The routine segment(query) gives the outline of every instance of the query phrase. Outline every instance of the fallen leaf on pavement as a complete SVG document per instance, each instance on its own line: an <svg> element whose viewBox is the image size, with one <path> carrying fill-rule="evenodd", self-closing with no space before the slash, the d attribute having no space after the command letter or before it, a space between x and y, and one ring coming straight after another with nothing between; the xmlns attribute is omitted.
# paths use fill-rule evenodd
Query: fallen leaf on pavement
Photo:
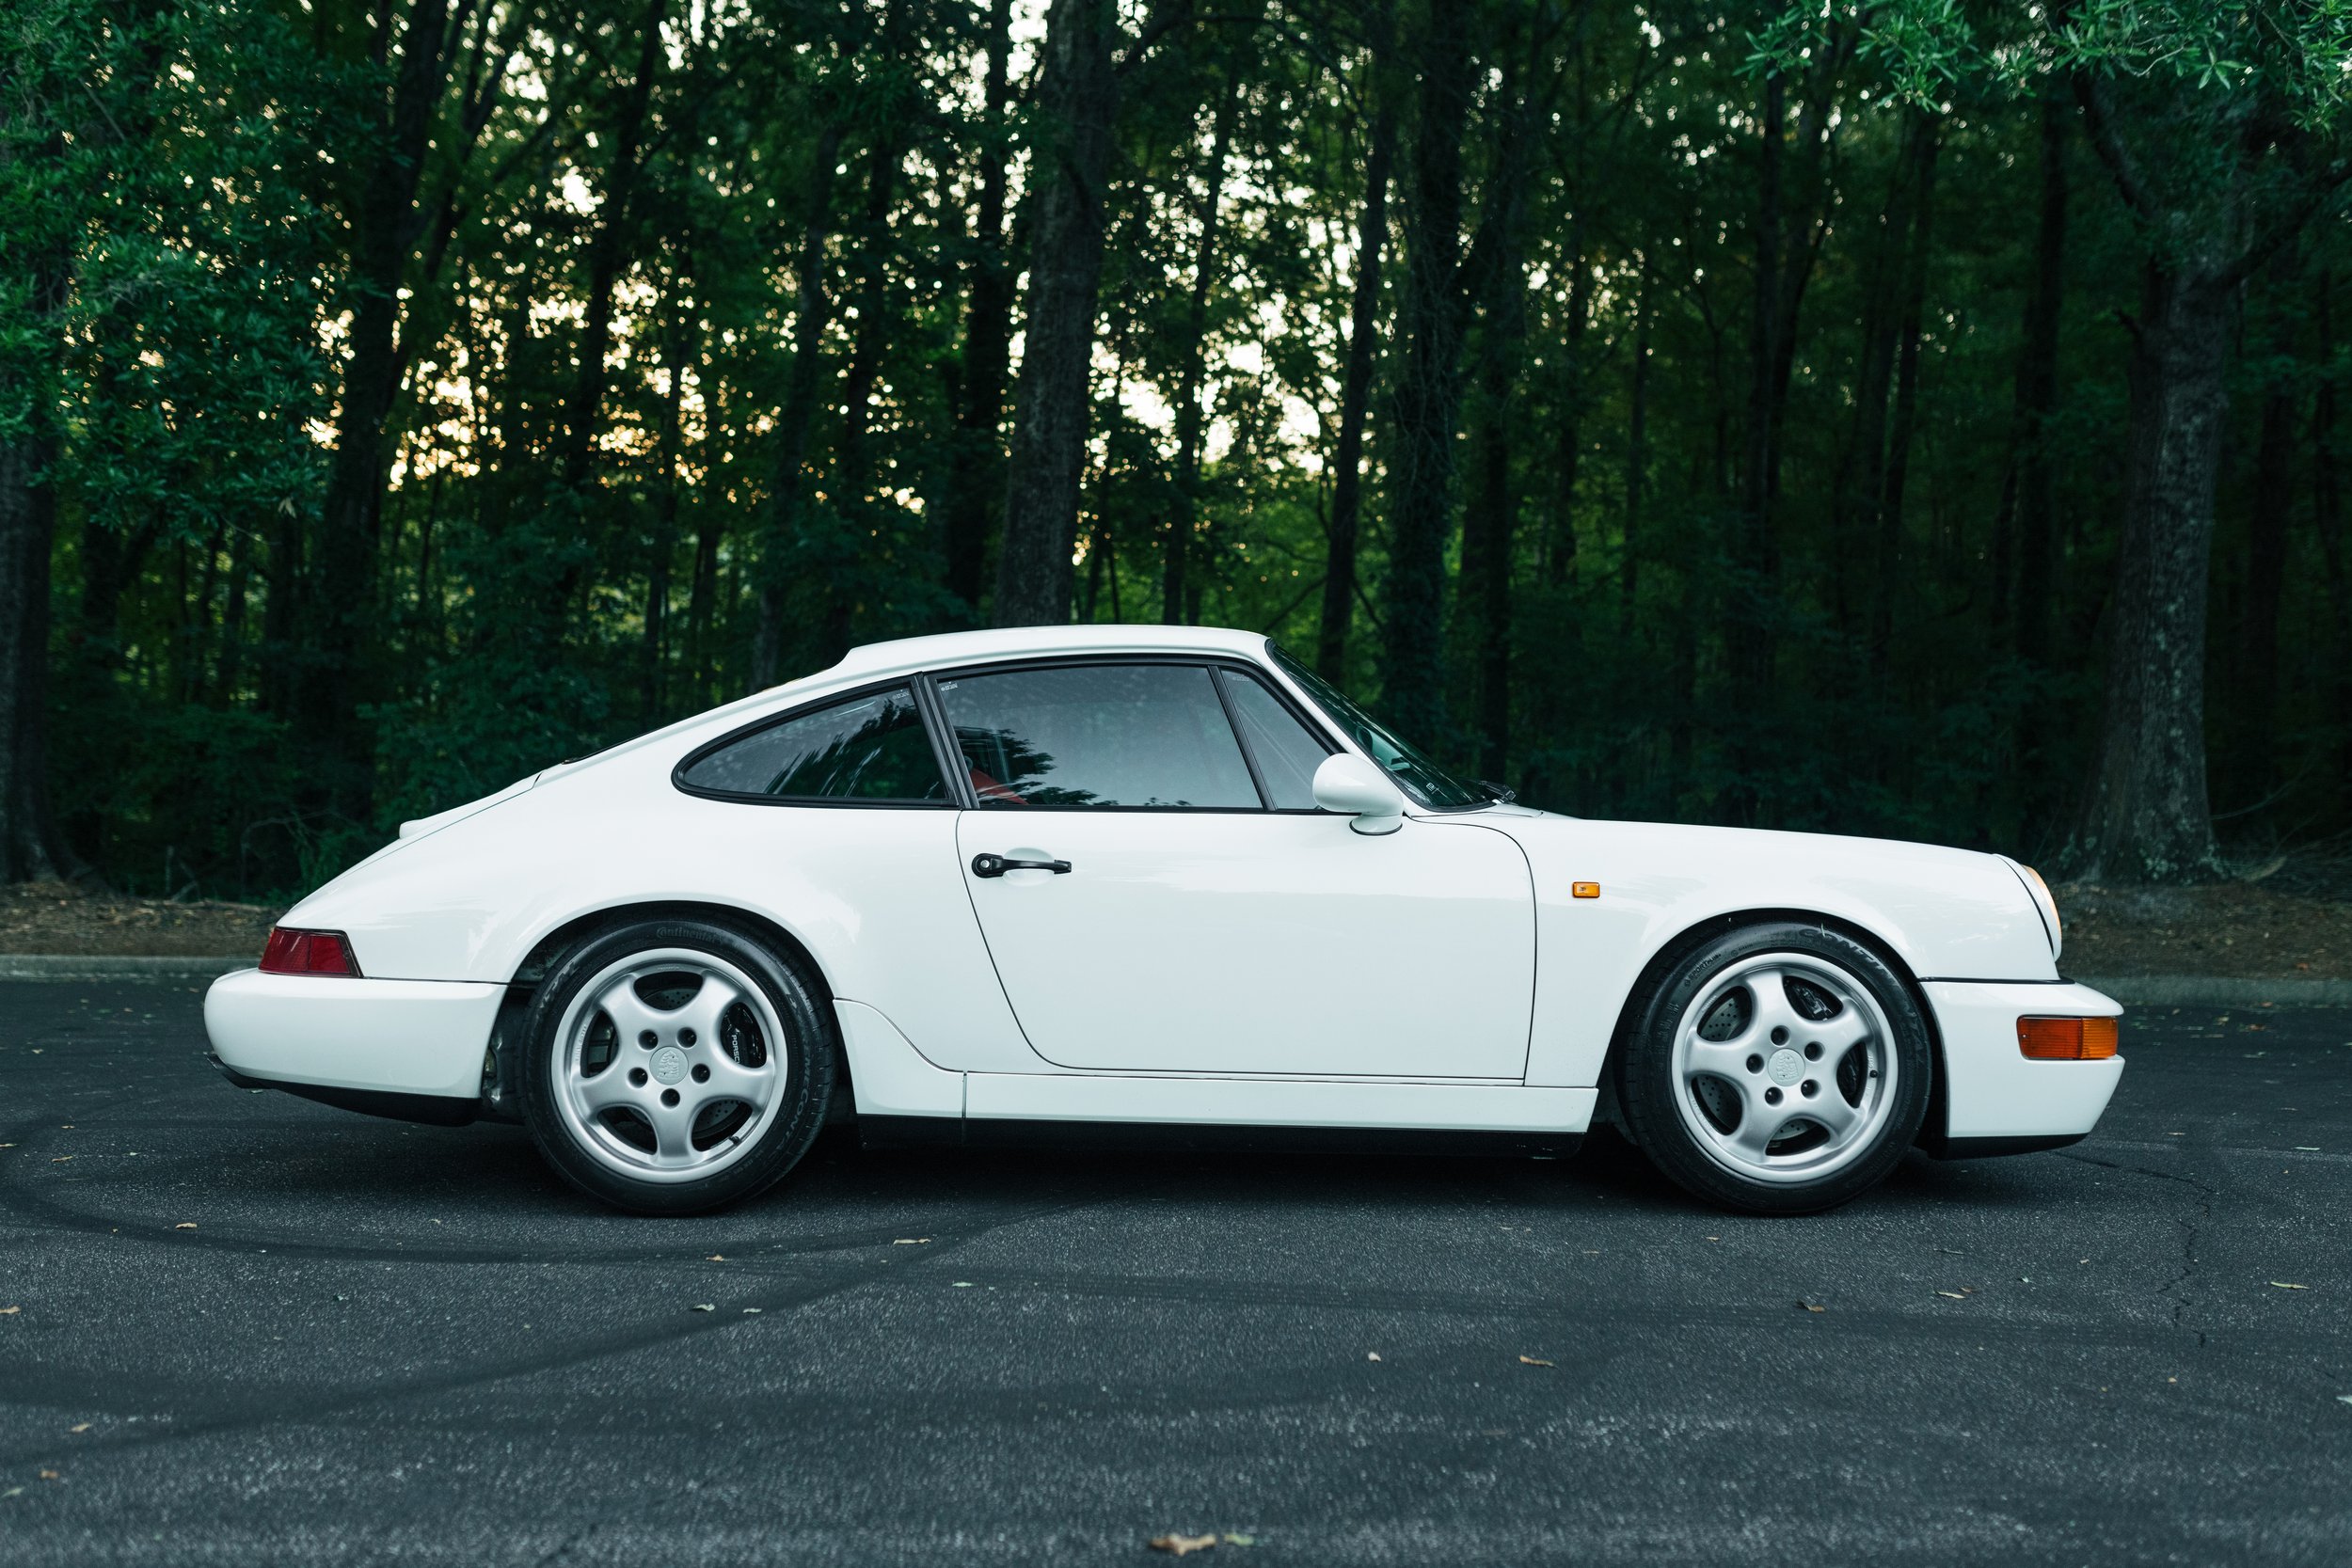
<svg viewBox="0 0 2352 1568"><path fill-rule="evenodd" d="M20 1496L25 1490L21 1485L0 1493L0 1499L10 1498Z"/></svg>
<svg viewBox="0 0 2352 1568"><path fill-rule="evenodd" d="M1168 1552L1179 1558L1194 1551L1213 1548L1217 1543L1217 1537L1213 1533L1197 1536L1186 1536L1176 1532L1153 1538L1147 1544L1153 1549Z"/></svg>
<svg viewBox="0 0 2352 1568"><path fill-rule="evenodd" d="M85 1421L69 1428L69 1433L77 1434L91 1431L94 1423Z"/></svg>
<svg viewBox="0 0 2352 1568"><path fill-rule="evenodd" d="M181 1222L175 1225L174 1228L180 1230L195 1230L199 1227L196 1222Z"/></svg>
<svg viewBox="0 0 2352 1568"><path fill-rule="evenodd" d="M725 1261L723 1255L711 1255L705 1260L715 1261Z"/></svg>
<svg viewBox="0 0 2352 1568"><path fill-rule="evenodd" d="M760 1315L764 1309L755 1307L742 1308L742 1315Z"/></svg>
<svg viewBox="0 0 2352 1568"><path fill-rule="evenodd" d="M1554 1361L1535 1358L1522 1354L1518 1357L1520 1364L1528 1366L1548 1368L1555 1365Z"/></svg>
<svg viewBox="0 0 2352 1568"><path fill-rule="evenodd" d="M1939 1290L1936 1294L1955 1300L1963 1300L1968 1299L1964 1293L1955 1291Z"/></svg>
<svg viewBox="0 0 2352 1568"><path fill-rule="evenodd" d="M1255 1540L1253 1534L1228 1532L1223 1537L1224 1544L1244 1547L1254 1545Z"/></svg>
<svg viewBox="0 0 2352 1568"><path fill-rule="evenodd" d="M1810 1313L1824 1313L1826 1309L1823 1306L1812 1303L1808 1301L1800 1300L1795 1304Z"/></svg>
<svg viewBox="0 0 2352 1568"><path fill-rule="evenodd" d="M2344 1394L2337 1396L2338 1402L2352 1405L2352 1394Z"/></svg>
<svg viewBox="0 0 2352 1568"><path fill-rule="evenodd" d="M42 1469L38 1472L39 1479L45 1481L51 1481L61 1479L60 1472L53 1469Z"/></svg>
<svg viewBox="0 0 2352 1568"><path fill-rule="evenodd" d="M10 1315L15 1315L21 1312L21 1306L12 1305L4 1308L0 1308L0 1316Z"/></svg>
<svg viewBox="0 0 2352 1568"><path fill-rule="evenodd" d="M930 1237L894 1239L893 1245L928 1244L933 1239Z"/></svg>
<svg viewBox="0 0 2352 1568"><path fill-rule="evenodd" d="M66 1156L53 1157L52 1163L67 1163L73 1159L73 1156L70 1155Z"/></svg>
<svg viewBox="0 0 2352 1568"><path fill-rule="evenodd" d="M2276 1288L2291 1290L2306 1290L2310 1289L2309 1285L2272 1280L2268 1284Z"/></svg>
<svg viewBox="0 0 2352 1568"><path fill-rule="evenodd" d="M691 1309L699 1312L715 1312L715 1304L694 1304Z"/></svg>
<svg viewBox="0 0 2352 1568"><path fill-rule="evenodd" d="M1381 1355L1375 1352L1368 1353L1367 1358L1369 1362L1378 1362L1382 1361Z"/></svg>

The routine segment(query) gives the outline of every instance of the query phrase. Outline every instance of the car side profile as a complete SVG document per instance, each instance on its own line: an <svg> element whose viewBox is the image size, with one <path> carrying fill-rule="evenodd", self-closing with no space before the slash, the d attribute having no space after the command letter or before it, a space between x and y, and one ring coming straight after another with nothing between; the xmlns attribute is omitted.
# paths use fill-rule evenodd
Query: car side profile
<svg viewBox="0 0 2352 1568"><path fill-rule="evenodd" d="M289 911L259 966L217 980L204 1008L215 1056L229 1077L359 1111L444 1124L520 1119L551 1166L588 1194L641 1213L691 1213L744 1198L782 1179L828 1120L852 1116L867 1139L1019 1140L1044 1132L1302 1140L1365 1134L1565 1153L1600 1118L1620 1127L1668 1177L1709 1201L1758 1213L1818 1212L1865 1192L1915 1147L1943 1158L2053 1148L2090 1132L2120 1080L2115 1002L2058 974L2059 915L2042 879L2006 857L1895 841L1564 817L1455 778L1261 635L1212 628L1069 626L957 634L860 647L835 665L424 819Z"/></svg>

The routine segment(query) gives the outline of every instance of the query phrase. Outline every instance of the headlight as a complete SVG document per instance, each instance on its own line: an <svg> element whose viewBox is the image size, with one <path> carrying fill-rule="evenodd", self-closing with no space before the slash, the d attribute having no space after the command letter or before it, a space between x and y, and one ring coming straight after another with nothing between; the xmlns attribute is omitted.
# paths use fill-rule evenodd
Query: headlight
<svg viewBox="0 0 2352 1568"><path fill-rule="evenodd" d="M2052 893L2043 878L2031 867L2003 856L2031 894L2044 925L2054 960L2061 955L2063 939L2061 920Z"/></svg>

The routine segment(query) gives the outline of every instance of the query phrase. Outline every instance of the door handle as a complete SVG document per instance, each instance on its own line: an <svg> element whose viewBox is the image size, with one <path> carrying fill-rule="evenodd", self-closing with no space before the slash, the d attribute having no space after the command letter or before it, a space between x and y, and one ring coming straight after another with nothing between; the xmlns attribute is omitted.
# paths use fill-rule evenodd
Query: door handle
<svg viewBox="0 0 2352 1568"><path fill-rule="evenodd" d="M1068 874L1073 869L1067 860L1041 860L1010 859L992 853L982 853L976 856L971 863L972 874L982 879L1000 878L1009 870L1024 869L1046 870L1057 875Z"/></svg>

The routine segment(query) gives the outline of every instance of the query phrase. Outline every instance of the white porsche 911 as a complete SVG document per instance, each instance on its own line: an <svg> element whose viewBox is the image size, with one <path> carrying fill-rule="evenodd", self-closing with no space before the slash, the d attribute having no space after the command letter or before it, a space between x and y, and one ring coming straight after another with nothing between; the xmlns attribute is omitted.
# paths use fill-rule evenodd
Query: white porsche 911
<svg viewBox="0 0 2352 1568"><path fill-rule="evenodd" d="M2053 1148L2087 1134L2120 1080L2115 1002L2058 976L2059 916L2041 878L2007 858L1908 843L1561 817L1453 777L1262 636L1196 627L1072 626L948 635L859 648L839 664L421 820L291 911L256 968L218 979L205 1002L214 1053L231 1081L415 1121L520 1120L554 1168L596 1197L644 1213L698 1212L762 1190L787 1174L828 1119L853 1117L867 1138L1001 1139L1144 1129L1192 1141L1253 1134L1287 1143L1372 1133L1543 1153L1570 1150L1597 1117L1616 1124L1671 1178L1711 1201L1759 1212L1817 1212L1873 1185L1915 1145L1943 1158Z"/></svg>

